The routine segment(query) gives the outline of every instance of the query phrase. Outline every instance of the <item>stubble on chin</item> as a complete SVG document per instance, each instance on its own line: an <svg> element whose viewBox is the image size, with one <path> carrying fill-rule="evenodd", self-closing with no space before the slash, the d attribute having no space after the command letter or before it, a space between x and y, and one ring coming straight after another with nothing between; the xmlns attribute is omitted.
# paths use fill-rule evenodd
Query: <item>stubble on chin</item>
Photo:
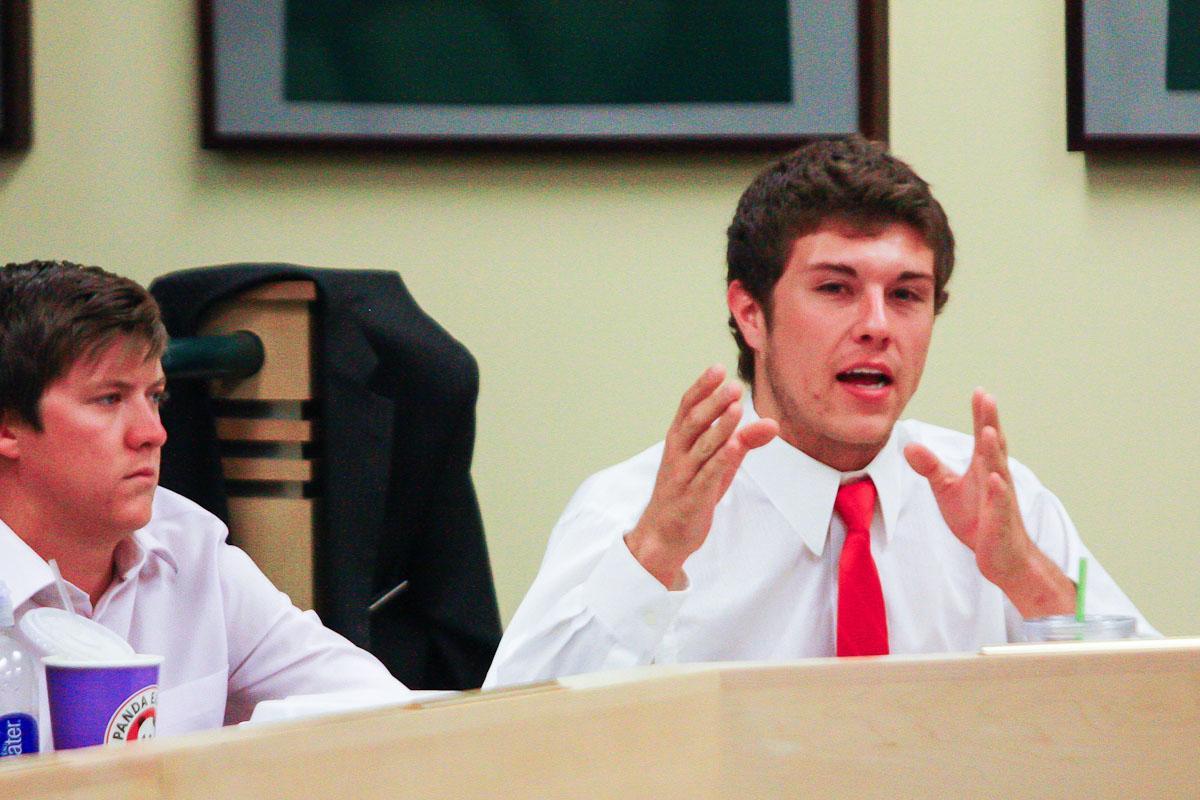
<svg viewBox="0 0 1200 800"><path fill-rule="evenodd" d="M868 417L856 419L846 427L834 424L835 420L826 420L830 425L822 425L820 420L811 420L805 409L780 375L774 360L768 355L761 364L766 380L766 388L770 393L780 427L781 438L811 457L841 470L856 469L865 465L887 444L895 420L890 420L881 431ZM819 397L813 397L814 407L819 407ZM846 461L861 462L858 466L849 466ZM836 416L832 411L830 417Z"/></svg>
<svg viewBox="0 0 1200 800"><path fill-rule="evenodd" d="M801 438L800 434L804 421L802 406L792 394L784 379L779 373L776 360L768 352L761 362L766 379L766 387L771 396L771 400L783 438L796 445Z"/></svg>

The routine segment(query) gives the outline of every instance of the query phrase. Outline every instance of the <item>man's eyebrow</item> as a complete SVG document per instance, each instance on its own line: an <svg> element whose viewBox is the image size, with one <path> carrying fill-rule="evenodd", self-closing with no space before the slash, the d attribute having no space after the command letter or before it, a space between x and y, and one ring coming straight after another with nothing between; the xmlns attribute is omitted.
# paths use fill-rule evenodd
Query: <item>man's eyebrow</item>
<svg viewBox="0 0 1200 800"><path fill-rule="evenodd" d="M813 271L831 272L849 277L857 277L859 271L848 265L837 262L821 262L810 266ZM898 276L897 281L922 281L935 282L935 276L930 273L911 271L904 271Z"/></svg>
<svg viewBox="0 0 1200 800"><path fill-rule="evenodd" d="M849 277L855 277L858 273L854 268L844 264L836 262L820 262L810 266L813 271L818 271L831 272L848 276Z"/></svg>
<svg viewBox="0 0 1200 800"><path fill-rule="evenodd" d="M107 379L98 381L92 384L90 388L94 391L113 389L124 391L130 391L135 390L141 385L131 381L120 379ZM166 385L166 377L164 376L147 385L148 388L154 388Z"/></svg>

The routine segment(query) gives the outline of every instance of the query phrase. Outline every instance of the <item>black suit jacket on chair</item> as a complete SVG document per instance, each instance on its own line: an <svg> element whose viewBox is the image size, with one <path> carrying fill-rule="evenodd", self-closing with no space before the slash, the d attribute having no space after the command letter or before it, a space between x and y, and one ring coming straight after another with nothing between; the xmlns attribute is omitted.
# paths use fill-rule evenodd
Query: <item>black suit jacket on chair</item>
<svg viewBox="0 0 1200 800"><path fill-rule="evenodd" d="M419 308L395 272L324 270L281 264L237 264L180 271L159 278L151 284L171 337L194 336L207 310L215 303L264 282L301 278L315 281L314 393L319 400L319 493L314 560L314 603L325 624L378 656L398 678L412 688L468 688L480 686L499 641L500 624L479 509L469 471L473 448L478 371L472 355ZM227 521L228 515L212 406L203 381L173 383L171 400L162 410L169 437L163 453L162 484L191 498ZM372 614L367 610L372 601L405 580L408 588Z"/></svg>

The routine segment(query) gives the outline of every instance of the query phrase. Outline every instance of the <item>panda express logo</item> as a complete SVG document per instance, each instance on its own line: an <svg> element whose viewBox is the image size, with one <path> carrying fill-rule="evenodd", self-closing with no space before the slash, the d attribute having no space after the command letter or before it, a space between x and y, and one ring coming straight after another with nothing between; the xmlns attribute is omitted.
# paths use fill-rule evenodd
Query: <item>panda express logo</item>
<svg viewBox="0 0 1200 800"><path fill-rule="evenodd" d="M114 713L107 725L104 739L105 743L117 743L154 738L156 730L157 685L152 685L137 691L121 704Z"/></svg>

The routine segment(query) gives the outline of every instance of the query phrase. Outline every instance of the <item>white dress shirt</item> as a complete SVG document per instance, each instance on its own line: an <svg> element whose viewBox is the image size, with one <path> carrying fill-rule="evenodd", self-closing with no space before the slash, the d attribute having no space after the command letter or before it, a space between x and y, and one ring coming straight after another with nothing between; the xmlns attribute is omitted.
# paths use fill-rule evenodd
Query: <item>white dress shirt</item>
<svg viewBox="0 0 1200 800"><path fill-rule="evenodd" d="M832 509L838 486L852 475L832 470L778 438L749 454L716 509L708 538L683 564L689 585L682 591L669 591L634 559L622 537L634 527L648 503L662 454L662 443L589 478L574 495L552 533L539 574L506 631L483 687L521 683L598 670L654 663L748 660L787 660L835 655L838 561L846 530ZM879 571L885 603L891 654L974 651L984 644L1021 640L1021 616L1000 589L980 574L973 554L946 526L926 480L910 469L901 451L909 441L924 444L960 474L970 462L974 440L969 436L915 421L900 421L885 447L863 471L875 482L878 498L871 529L871 549ZM1009 460L1020 509L1029 536L1069 577L1076 578L1080 556L1089 558L1087 613L1135 614L1141 635L1157 634L1082 543L1062 504L1022 464ZM758 418L749 401L741 424Z"/></svg>
<svg viewBox="0 0 1200 800"><path fill-rule="evenodd" d="M243 551L226 543L227 529L220 520L188 499L161 487L155 493L151 522L116 547L116 577L93 609L88 594L68 583L69 596L76 610L120 635L139 653L161 655L156 733L161 736L212 728L247 720L257 702L294 695L345 690L395 690L403 687L376 658L322 625L314 612L301 612L274 586ZM10 588L18 621L25 612L39 606L60 606L50 566L0 521L0 576ZM44 738L50 739L50 727L43 694L40 722Z"/></svg>

